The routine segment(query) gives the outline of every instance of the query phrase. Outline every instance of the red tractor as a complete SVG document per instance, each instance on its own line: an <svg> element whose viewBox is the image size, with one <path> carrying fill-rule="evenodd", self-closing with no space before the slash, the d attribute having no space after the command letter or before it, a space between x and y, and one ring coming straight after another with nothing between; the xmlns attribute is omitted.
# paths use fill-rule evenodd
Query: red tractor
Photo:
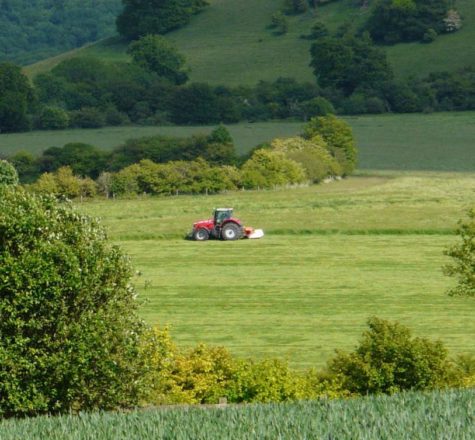
<svg viewBox="0 0 475 440"><path fill-rule="evenodd" d="M193 224L193 228L188 237L197 241L204 241L213 238L225 240L237 240L243 238L261 238L264 234L262 230L255 230L249 227L244 227L242 223L239 219L233 217L233 208L218 208L214 210L213 218L211 219L199 221Z"/></svg>

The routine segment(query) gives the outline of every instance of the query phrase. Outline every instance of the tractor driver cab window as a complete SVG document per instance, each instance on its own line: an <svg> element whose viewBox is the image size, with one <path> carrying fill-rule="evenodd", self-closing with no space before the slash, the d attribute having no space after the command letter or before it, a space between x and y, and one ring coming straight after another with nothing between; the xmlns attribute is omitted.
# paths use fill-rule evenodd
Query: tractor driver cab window
<svg viewBox="0 0 475 440"><path fill-rule="evenodd" d="M216 214L216 220L215 220L217 224L221 224L222 223L226 220L230 218L230 212L228 211L217 211Z"/></svg>

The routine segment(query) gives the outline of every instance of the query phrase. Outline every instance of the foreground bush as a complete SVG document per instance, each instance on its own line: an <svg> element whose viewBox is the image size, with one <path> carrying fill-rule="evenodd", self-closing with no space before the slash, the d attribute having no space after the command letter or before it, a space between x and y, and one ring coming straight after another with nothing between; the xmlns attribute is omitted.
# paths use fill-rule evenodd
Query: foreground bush
<svg viewBox="0 0 475 440"><path fill-rule="evenodd" d="M54 198L35 196L17 187L0 187L0 417L86 409L124 407L137 404L146 390L147 370L141 355L144 326L137 316L137 304L134 291L130 284L131 270L127 258L115 247L109 245L104 232L95 221L57 203Z"/></svg>
<svg viewBox="0 0 475 440"><path fill-rule="evenodd" d="M331 372L343 378L343 387L353 393L361 394L384 393L393 393L408 390L424 390L440 388L449 385L451 373L451 366L448 361L446 349L440 341L433 342L424 338L418 338L412 337L410 330L397 322L391 322L372 317L368 322L369 329L363 335L361 342L354 352L350 353L339 352L329 365Z"/></svg>

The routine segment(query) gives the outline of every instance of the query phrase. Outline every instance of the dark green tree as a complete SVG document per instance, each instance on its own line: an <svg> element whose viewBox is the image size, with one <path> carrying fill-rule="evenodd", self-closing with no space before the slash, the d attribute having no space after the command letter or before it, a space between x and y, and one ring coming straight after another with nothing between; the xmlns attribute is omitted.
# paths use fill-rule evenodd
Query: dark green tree
<svg viewBox="0 0 475 440"><path fill-rule="evenodd" d="M386 82L392 78L393 74L384 51L374 46L369 38L364 36L360 37L351 36L346 38L324 37L317 40L311 47L311 65L319 84L323 87L330 87L342 90L347 95L351 95L355 89L360 88L378 89Z"/></svg>
<svg viewBox="0 0 475 440"><path fill-rule="evenodd" d="M131 55L134 62L141 67L171 81L172 83L180 85L186 82L188 78L187 74L184 70L185 58L178 51L174 45L170 43L167 39L158 35L147 35L131 43L128 47L127 52Z"/></svg>
<svg viewBox="0 0 475 440"><path fill-rule="evenodd" d="M33 91L26 76L21 72L21 68L13 64L4 62L0 64L0 132L7 132L20 131L29 128L28 112L29 108L33 101Z"/></svg>
<svg viewBox="0 0 475 440"><path fill-rule="evenodd" d="M116 22L118 33L131 41L147 34L164 34L172 30L186 25L194 14L201 12L208 4L206 0L122 0L124 7L123 11L118 17Z"/></svg>
<svg viewBox="0 0 475 440"><path fill-rule="evenodd" d="M450 0L378 0L372 9L371 14L366 25L366 29L370 32L372 38L377 42L392 44L402 41L409 41L422 40L429 30L432 30L431 35L446 32L446 25L443 20L447 15L452 3Z"/></svg>

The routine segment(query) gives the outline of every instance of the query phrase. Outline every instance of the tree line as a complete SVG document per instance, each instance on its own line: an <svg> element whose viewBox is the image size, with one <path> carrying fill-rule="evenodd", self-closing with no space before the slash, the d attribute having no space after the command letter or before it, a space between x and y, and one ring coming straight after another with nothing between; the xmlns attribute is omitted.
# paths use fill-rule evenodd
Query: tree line
<svg viewBox="0 0 475 440"><path fill-rule="evenodd" d="M139 194L166 195L207 193L211 194L229 190L246 189L267 189L281 186L316 183L328 178L344 177L352 173L357 163L357 150L351 129L347 123L332 116L313 118L306 126L302 135L291 138L274 140L256 147L243 157L236 154L232 138L224 126L220 126L207 135L195 135L189 138L175 138L156 136L131 139L109 152L81 143L71 143L61 147L50 147L36 158L25 152L19 152L8 158L9 162L16 168L22 182L33 192L71 198L82 197L135 195Z"/></svg>

